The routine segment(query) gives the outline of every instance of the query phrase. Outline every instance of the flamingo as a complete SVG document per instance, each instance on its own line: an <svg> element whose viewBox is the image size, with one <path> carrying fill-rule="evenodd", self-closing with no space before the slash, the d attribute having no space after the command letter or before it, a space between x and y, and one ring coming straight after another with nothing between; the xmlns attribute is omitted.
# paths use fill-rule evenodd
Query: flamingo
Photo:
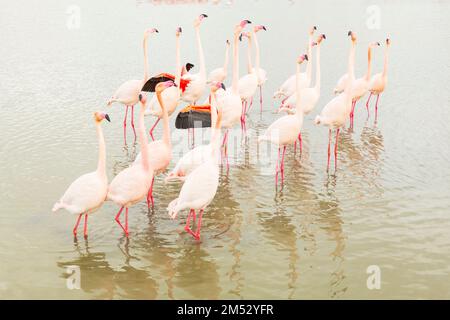
<svg viewBox="0 0 450 320"><path fill-rule="evenodd" d="M252 33L245 32L240 35L240 40L242 40L242 36L248 37L247 57L248 55L248 73L239 79L239 84L238 82L239 90L239 94L241 98L242 102L242 116L241 121L245 127L245 119L247 111L247 107L249 103L252 103L254 95L257 89L258 85L258 77L254 68L253 69L251 53L252 49Z"/></svg>
<svg viewBox="0 0 450 320"><path fill-rule="evenodd" d="M172 86L165 88L161 93L156 95L159 104L162 110L163 126L163 139L150 142L147 147L147 154L150 167L153 169L152 180L147 199L147 204L151 200L153 207L154 205L153 191L154 179L155 176L165 171L169 164L172 158L172 148L170 136L170 131L168 109L167 111L166 105L163 99L163 92L169 90L173 87L176 87L176 84L172 82ZM143 160L142 151L137 156L134 162L135 166L141 164Z"/></svg>
<svg viewBox="0 0 450 320"><path fill-rule="evenodd" d="M208 82L211 83L216 82L223 83L227 76L228 65L229 61L229 57L230 41L226 39L226 44L225 59L223 67L220 67L215 69L211 71L208 77Z"/></svg>
<svg viewBox="0 0 450 320"><path fill-rule="evenodd" d="M385 87L387 83L387 77L388 57L388 53L390 45L390 40L388 37L386 40L386 45L384 59L384 64L383 71L384 72L375 74L371 79L369 83L369 88L370 94L368 99L366 103L366 107L369 112L369 107L370 99L372 95L376 95L377 97L375 109L376 111L376 116L377 118L378 103L380 94L384 92Z"/></svg>
<svg viewBox="0 0 450 320"><path fill-rule="evenodd" d="M164 181L167 182L174 180L184 181L186 177L206 160L211 152L213 147L212 142L216 140L216 136L221 133L213 129L216 127L217 119L217 108L216 104L217 96L217 90L220 89L226 90L224 84L216 81L211 84L211 130L212 130L210 143L206 145L200 145L192 149L181 158L179 160L174 168L168 175ZM212 94L214 94L214 98L213 100Z"/></svg>
<svg viewBox="0 0 450 320"><path fill-rule="evenodd" d="M336 138L334 151L335 161L335 171L337 168L337 153L339 132L341 127L345 125L346 120L352 107L352 93L351 91L354 80L354 62L356 42L357 38L355 33L349 30L348 34L351 38L351 48L348 63L348 72L349 76L344 92L336 96L330 101L325 106L321 112L320 115L316 116L315 125L322 124L329 127L328 152L327 171L329 170L330 160L330 153L332 130L336 128Z"/></svg>
<svg viewBox="0 0 450 320"><path fill-rule="evenodd" d="M298 138L301 142L301 130L303 122L303 114L300 102L301 96L301 90L297 83L296 88L297 102L296 106L297 110L296 114L292 115L286 115L278 119L270 125L264 134L258 138L258 142L265 141L269 141L273 144L278 145L278 158L276 168L276 175L275 184L278 185L278 174L281 169L282 185L284 181L284 159L287 145L293 144ZM298 58L296 68L297 82L300 82L300 66L304 60L308 60L308 56L305 53ZM281 163L280 162L280 153L282 147L283 149Z"/></svg>
<svg viewBox="0 0 450 320"><path fill-rule="evenodd" d="M203 20L208 17L206 14L201 14L194 22L194 26L196 34L198 52L199 54L200 65L200 69L199 73L194 74L186 73L182 78L189 81L186 88L181 97L182 100L191 104L195 104L196 102L202 95L206 86L206 71L204 55L201 39L200 32L200 26Z"/></svg>
<svg viewBox="0 0 450 320"><path fill-rule="evenodd" d="M219 111L215 128L216 132L213 136L211 143L211 149L209 150L207 159L199 166L188 175L181 189L178 197L170 202L167 209L170 217L174 220L178 213L186 209L190 210L186 221L185 230L193 236L197 241L200 240L200 233L203 214L205 209L213 200L217 191L219 183L219 170L217 154L219 150L221 121L222 117L221 111ZM199 210L199 215L196 232L193 232L190 226L190 221L192 217L195 222L196 218L196 210ZM211 94L211 103L216 104L215 90Z"/></svg>
<svg viewBox="0 0 450 320"><path fill-rule="evenodd" d="M229 129L233 128L242 117L242 104L239 92L239 46L238 41L240 34L247 24L252 23L248 20L242 20L235 28L233 46L233 71L232 90L227 90L218 101L219 106L222 111L222 127L226 129L222 144L227 161L227 170L229 170L229 166L227 152L227 148Z"/></svg>
<svg viewBox="0 0 450 320"><path fill-rule="evenodd" d="M131 105L131 124L136 140L136 133L134 125L134 106L139 100L139 95L143 86L149 78L148 67L147 55L148 53L147 48L147 44L148 38L150 34L159 32L157 29L153 28L151 29L147 29L144 33L143 47L144 53L144 78L139 80L129 80L123 83L116 91L108 102L108 106L111 106L114 102L118 102L126 106L126 111L123 124L124 130L124 141L126 145L126 127L128 110Z"/></svg>
<svg viewBox="0 0 450 320"><path fill-rule="evenodd" d="M95 112L94 117L99 144L98 163L96 171L82 175L71 184L59 201L54 204L52 211L55 212L63 208L72 214L79 215L72 233L76 237L79 224L84 213L85 218L84 223L84 237L87 238L88 215L93 213L101 207L106 198L108 186L108 180L105 167L106 157L106 150L104 138L101 126L101 122L105 119L109 122L110 120L109 115L101 112Z"/></svg>
<svg viewBox="0 0 450 320"><path fill-rule="evenodd" d="M260 98L260 111L262 112L263 97L262 96L262 87L265 83L267 80L267 72L263 69L260 66L260 49L258 40L257 36L257 32L261 31L262 30L267 31L266 27L262 25L258 25L253 28L253 32L255 44L256 53L255 66L257 68L252 71L256 73L256 74L258 78L258 83Z"/></svg>
<svg viewBox="0 0 450 320"><path fill-rule="evenodd" d="M300 88L305 88L310 86L312 74L312 47L313 41L312 41L314 33L317 29L317 26L310 27L309 34L308 50L307 54L309 58L306 72L300 74L299 84ZM296 73L288 78L274 94L273 98L287 98L296 93L296 86L297 80Z"/></svg>
<svg viewBox="0 0 450 320"><path fill-rule="evenodd" d="M141 105L141 109L139 119L139 142L141 146L142 156L142 161L138 163L134 163L129 167L122 171L114 178L109 187L107 198L120 206L120 209L115 218L116 221L128 237L129 234L128 223L128 211L130 207L139 202L147 196L147 204L149 207L148 195L153 179L153 175L154 171L150 164L148 149L148 139L146 133L144 117L147 99L145 94L140 94L139 98ZM173 86L175 84L171 81L166 81L158 84L155 89L156 94L161 98L161 94L164 90ZM120 221L120 215L125 207L125 228Z"/></svg>
<svg viewBox="0 0 450 320"><path fill-rule="evenodd" d="M178 27L176 31L176 68L175 77L174 81L176 85L169 88L164 91L161 96L167 111L169 118L175 110L179 102L181 93L180 88L181 73L180 52L180 37L182 33L182 28ZM151 115L157 117L157 119L151 129L149 133L152 139L155 140L153 134L155 128L161 119L163 113L159 102L156 95L154 95L149 104L149 108L146 112L146 115ZM192 64L188 64L185 66L186 70L192 66Z"/></svg>
<svg viewBox="0 0 450 320"><path fill-rule="evenodd" d="M313 43L313 46L317 46L317 50L316 71L316 81L314 87L305 88L301 90L301 101L300 101L304 115L309 114L314 108L318 101L320 97L321 74L320 67L320 45L322 41L326 38L325 34L320 34L316 42ZM296 96L292 94L283 104L279 111L285 111L289 113L294 113L296 109L295 110L296 100Z"/></svg>

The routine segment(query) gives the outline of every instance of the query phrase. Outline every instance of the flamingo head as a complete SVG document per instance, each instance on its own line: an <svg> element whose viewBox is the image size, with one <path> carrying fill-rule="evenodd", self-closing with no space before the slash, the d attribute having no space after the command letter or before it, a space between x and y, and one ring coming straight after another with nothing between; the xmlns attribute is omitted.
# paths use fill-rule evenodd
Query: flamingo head
<svg viewBox="0 0 450 320"><path fill-rule="evenodd" d="M194 64L190 63L186 63L185 67L187 72L189 72L194 66Z"/></svg>
<svg viewBox="0 0 450 320"><path fill-rule="evenodd" d="M318 43L316 44L320 44L325 38L326 40L326 35L324 34L323 34L319 35L319 36L316 42Z"/></svg>
<svg viewBox="0 0 450 320"><path fill-rule="evenodd" d="M309 34L312 36L317 29L317 26L312 26L309 31Z"/></svg>
<svg viewBox="0 0 450 320"><path fill-rule="evenodd" d="M145 93L141 93L140 95L139 93L139 100L142 106L145 106L147 101L147 95Z"/></svg>
<svg viewBox="0 0 450 320"><path fill-rule="evenodd" d="M221 89L226 90L226 88L224 84L220 82L212 82L211 85L211 92L216 92L218 89L223 88Z"/></svg>
<svg viewBox="0 0 450 320"><path fill-rule="evenodd" d="M388 37L386 40L386 45L389 46L390 44L390 40Z"/></svg>
<svg viewBox="0 0 450 320"><path fill-rule="evenodd" d="M105 119L109 122L110 122L110 118L108 114L101 112L95 112L94 114L94 118L96 122L100 123L101 122Z"/></svg>
<svg viewBox="0 0 450 320"><path fill-rule="evenodd" d="M199 27L201 23L204 19L208 17L209 16L205 14L201 14L195 19L194 23L194 27Z"/></svg>
<svg viewBox="0 0 450 320"><path fill-rule="evenodd" d="M248 32L242 32L239 37L239 40L242 41L243 36L247 37L250 41L251 38L251 34Z"/></svg>
<svg viewBox="0 0 450 320"><path fill-rule="evenodd" d="M227 38L226 43L226 44L228 48L231 44L229 40Z"/></svg>
<svg viewBox="0 0 450 320"><path fill-rule="evenodd" d="M243 20L236 26L235 31L236 34L242 33L240 32L245 28L247 24L251 24L251 21L247 20Z"/></svg>
<svg viewBox="0 0 450 320"><path fill-rule="evenodd" d="M147 38L150 34L155 33L159 33L159 31L155 28L150 28L145 31L145 35Z"/></svg>
<svg viewBox="0 0 450 320"><path fill-rule="evenodd" d="M307 54L302 54L304 55L299 56L298 60L297 58L297 63L300 64L304 62L305 60L308 61L308 57Z"/></svg>
<svg viewBox="0 0 450 320"><path fill-rule="evenodd" d="M265 26L261 25L258 25L254 27L254 31L255 33L260 31L262 30L267 31L267 28Z"/></svg>
<svg viewBox="0 0 450 320"><path fill-rule="evenodd" d="M370 49L371 48L374 48L381 45L380 44L379 42L373 42L369 44Z"/></svg>
<svg viewBox="0 0 450 320"><path fill-rule="evenodd" d="M179 26L176 30L176 36L179 37L182 33L182 28L180 27Z"/></svg>
<svg viewBox="0 0 450 320"><path fill-rule="evenodd" d="M176 88L176 84L173 81L169 80L170 81L161 82L157 84L155 88L155 92L156 94L160 94L165 90L170 87L175 86Z"/></svg>
<svg viewBox="0 0 450 320"><path fill-rule="evenodd" d="M352 41L352 42L356 42L357 38L356 39L356 35L353 31L349 30L351 31L348 31L348 36L350 36Z"/></svg>

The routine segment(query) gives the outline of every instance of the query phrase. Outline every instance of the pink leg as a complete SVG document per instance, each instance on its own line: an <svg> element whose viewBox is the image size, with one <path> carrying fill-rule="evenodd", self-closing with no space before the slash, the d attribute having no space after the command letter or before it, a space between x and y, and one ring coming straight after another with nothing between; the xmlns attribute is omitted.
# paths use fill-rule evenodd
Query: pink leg
<svg viewBox="0 0 450 320"><path fill-rule="evenodd" d="M192 208L189 212L186 222L186 224L184 228L186 232L190 232L188 231L191 230L190 227L190 223L191 217L193 213L194 210Z"/></svg>
<svg viewBox="0 0 450 320"><path fill-rule="evenodd" d="M135 140L133 141L136 141L137 135L136 137L136 132L134 122L134 106L135 105L131 106L131 124L134 134Z"/></svg>
<svg viewBox="0 0 450 320"><path fill-rule="evenodd" d="M88 232L88 214L85 214L84 229L84 238L87 238Z"/></svg>
<svg viewBox="0 0 450 320"><path fill-rule="evenodd" d="M152 208L154 208L154 202L153 191L154 179L155 179L153 176L152 181L149 191L148 190L147 201L148 209L150 209L150 200L152 204Z"/></svg>
<svg viewBox="0 0 450 320"><path fill-rule="evenodd" d="M298 136L300 151L300 157L302 154L302 136L300 132Z"/></svg>
<svg viewBox="0 0 450 320"><path fill-rule="evenodd" d="M81 218L83 214L79 214L77 221L73 229L73 233L75 237L77 235L77 231Z"/></svg>
<svg viewBox="0 0 450 320"><path fill-rule="evenodd" d="M246 116L248 112L249 113L251 108L253 105L253 96L250 101L250 104L247 111L246 112Z"/></svg>
<svg viewBox="0 0 450 320"><path fill-rule="evenodd" d="M125 214L125 231L127 238L129 234L128 223L128 212L129 208L127 206Z"/></svg>
<svg viewBox="0 0 450 320"><path fill-rule="evenodd" d="M281 170L282 184L284 184L284 163L286 148L286 146L284 146L283 149L283 151L281 163Z"/></svg>
<svg viewBox="0 0 450 320"><path fill-rule="evenodd" d="M196 234L195 232L194 236L196 240L200 240L200 233L202 221L202 218L204 210L202 209L201 209L199 214L199 218L198 220Z"/></svg>
<svg viewBox="0 0 450 320"><path fill-rule="evenodd" d="M330 151L331 145L331 131L332 131L330 127L329 132L329 136L328 151L327 169L328 172L329 169L330 163L330 159L331 149Z"/></svg>
<svg viewBox="0 0 450 320"><path fill-rule="evenodd" d="M297 139L294 144L294 157L296 155L297 143Z"/></svg>
<svg viewBox="0 0 450 320"><path fill-rule="evenodd" d="M356 101L352 101L352 107L350 115L350 127L353 128L354 120L354 111L356 103Z"/></svg>
<svg viewBox="0 0 450 320"><path fill-rule="evenodd" d="M366 107L368 116L369 119L370 113L369 108L370 100L372 96L372 94L371 92L366 103Z"/></svg>
<svg viewBox="0 0 450 320"><path fill-rule="evenodd" d="M115 218L115 220L126 234L128 237L128 232L126 228L121 224L120 219L119 219L122 212L124 208L125 207L121 207L121 208ZM126 212L128 212L128 208L127 207ZM127 215L126 218L127 220ZM126 223L127 225L127 222Z"/></svg>
<svg viewBox="0 0 450 320"><path fill-rule="evenodd" d="M338 128L336 132L336 138L334 151L335 161L335 172L337 169L337 155L338 145L338 141L339 133L340 129Z"/></svg>
<svg viewBox="0 0 450 320"><path fill-rule="evenodd" d="M124 130L124 142L126 145L126 130L127 122L128 108L130 107L126 106L126 111L123 124Z"/></svg>
<svg viewBox="0 0 450 320"><path fill-rule="evenodd" d="M378 107L378 103L380 95L380 94L378 94L377 97L375 109L375 121L377 118Z"/></svg>
<svg viewBox="0 0 450 320"><path fill-rule="evenodd" d="M150 129L149 133L153 141L155 140L153 134L153 132L158 123L159 123L160 119L159 117L155 122L151 129Z"/></svg>
<svg viewBox="0 0 450 320"><path fill-rule="evenodd" d="M260 91L260 111L262 114L263 106L263 102L262 89L262 85L259 87Z"/></svg>
<svg viewBox="0 0 450 320"><path fill-rule="evenodd" d="M192 129L192 148L196 147L195 146L195 128L194 126ZM195 126L195 124L193 125Z"/></svg>
<svg viewBox="0 0 450 320"><path fill-rule="evenodd" d="M275 178L276 185L275 185L277 188L278 184L278 177L279 169L280 157L280 153L281 149L279 147L278 150L278 155L276 167L276 180Z"/></svg>

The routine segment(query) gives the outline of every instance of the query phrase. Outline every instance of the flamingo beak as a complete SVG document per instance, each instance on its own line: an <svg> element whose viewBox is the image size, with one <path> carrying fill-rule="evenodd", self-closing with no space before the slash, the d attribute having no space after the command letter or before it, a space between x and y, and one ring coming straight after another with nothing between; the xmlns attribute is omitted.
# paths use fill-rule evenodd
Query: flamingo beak
<svg viewBox="0 0 450 320"><path fill-rule="evenodd" d="M323 39L326 39L326 35L324 34L322 34Z"/></svg>
<svg viewBox="0 0 450 320"><path fill-rule="evenodd" d="M226 87L225 86L222 82L221 84L221 88L226 91Z"/></svg>
<svg viewBox="0 0 450 320"><path fill-rule="evenodd" d="M241 33L239 37L239 41L242 41L243 34Z"/></svg>
<svg viewBox="0 0 450 320"><path fill-rule="evenodd" d="M348 34L346 35L351 36L352 32L353 31L348 31Z"/></svg>
<svg viewBox="0 0 450 320"><path fill-rule="evenodd" d="M104 117L108 122L111 122L110 118L108 114L105 114Z"/></svg>

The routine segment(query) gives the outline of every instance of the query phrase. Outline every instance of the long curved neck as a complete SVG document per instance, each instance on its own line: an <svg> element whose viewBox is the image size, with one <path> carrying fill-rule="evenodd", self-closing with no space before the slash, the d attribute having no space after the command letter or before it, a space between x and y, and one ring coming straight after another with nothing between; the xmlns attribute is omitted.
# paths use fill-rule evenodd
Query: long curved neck
<svg viewBox="0 0 450 320"><path fill-rule="evenodd" d="M180 86L181 76L181 71L180 52L180 40L178 35L176 38L176 68L175 79L175 83L179 89Z"/></svg>
<svg viewBox="0 0 450 320"><path fill-rule="evenodd" d="M316 80L315 87L314 87L316 91L320 92L321 80L320 60L320 44L317 45L317 49L316 56L317 54L316 67Z"/></svg>
<svg viewBox="0 0 450 320"><path fill-rule="evenodd" d="M98 161L97 172L101 174L102 175L106 175L106 150L104 137L100 122L96 121L96 128L99 145L98 157Z"/></svg>
<svg viewBox="0 0 450 320"><path fill-rule="evenodd" d="M201 39L199 27L198 25L196 28L195 26L196 32L197 44L199 57L200 69L200 73L206 76L206 71L204 55Z"/></svg>
<svg viewBox="0 0 450 320"><path fill-rule="evenodd" d="M302 114L300 99L301 91L299 87L300 77L300 64L298 63L296 63L296 114L297 116L301 116Z"/></svg>
<svg viewBox="0 0 450 320"><path fill-rule="evenodd" d="M145 36L143 42L144 60L144 81L146 82L149 78L149 73L148 68L149 70L148 57L148 47L147 49L148 43L148 38L149 37Z"/></svg>
<svg viewBox="0 0 450 320"><path fill-rule="evenodd" d="M384 60L383 75L382 73L383 77L385 77L387 76L388 62L389 50L389 46L386 46Z"/></svg>
<svg viewBox="0 0 450 320"><path fill-rule="evenodd" d="M170 131L168 115L167 109L165 107L163 100L161 96L161 93L157 93L157 98L163 112L163 139L162 139L165 144L169 146L171 145L170 138Z"/></svg>
<svg viewBox="0 0 450 320"><path fill-rule="evenodd" d="M255 67L258 71L260 68L260 50L259 43L258 41L256 32L253 31L253 33L255 44L256 57L255 60Z"/></svg>
<svg viewBox="0 0 450 320"><path fill-rule="evenodd" d="M213 144L215 140L216 142L217 130L216 126L217 122L217 105L216 94L215 92L211 92L211 104L210 102L211 110L211 144Z"/></svg>
<svg viewBox="0 0 450 320"><path fill-rule="evenodd" d="M253 68L252 63L252 56L251 58L252 50L252 42L251 38L248 38L247 56L248 60L248 73L251 73Z"/></svg>
<svg viewBox="0 0 450 320"><path fill-rule="evenodd" d="M365 76L366 81L369 81L370 80L371 72L371 46L369 46L368 51L368 67L367 72Z"/></svg>
<svg viewBox="0 0 450 320"><path fill-rule="evenodd" d="M312 45L313 37L311 33L309 37L308 50L308 61L306 71L308 82L310 83L312 76L312 62L313 64L312 57Z"/></svg>
<svg viewBox="0 0 450 320"><path fill-rule="evenodd" d="M229 62L229 45L227 44L225 55L225 58L223 68L225 72L227 71Z"/></svg>
<svg viewBox="0 0 450 320"><path fill-rule="evenodd" d="M351 49L350 51L348 63L348 69L347 74L348 72L348 79L344 92L351 100L351 93L350 95L351 88L355 79L354 70L355 50L356 44L353 40L352 42Z"/></svg>
<svg viewBox="0 0 450 320"><path fill-rule="evenodd" d="M149 170L150 164L149 166L148 143L148 139L146 133L145 125L144 121L145 109L145 105L141 105L141 108L139 118L139 140L141 147L142 160L142 164L145 170Z"/></svg>
<svg viewBox="0 0 450 320"><path fill-rule="evenodd" d="M238 94L239 92L238 86L239 76L239 52L238 35L236 32L234 36L233 49L233 71L232 90L233 94Z"/></svg>

